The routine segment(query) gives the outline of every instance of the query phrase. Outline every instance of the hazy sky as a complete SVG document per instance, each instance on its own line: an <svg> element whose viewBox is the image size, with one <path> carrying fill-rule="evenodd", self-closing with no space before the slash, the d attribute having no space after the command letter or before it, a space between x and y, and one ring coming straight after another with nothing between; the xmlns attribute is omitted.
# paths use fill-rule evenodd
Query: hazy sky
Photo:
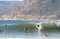
<svg viewBox="0 0 60 39"><path fill-rule="evenodd" d="M23 0L0 0L1 1L25 1Z"/></svg>

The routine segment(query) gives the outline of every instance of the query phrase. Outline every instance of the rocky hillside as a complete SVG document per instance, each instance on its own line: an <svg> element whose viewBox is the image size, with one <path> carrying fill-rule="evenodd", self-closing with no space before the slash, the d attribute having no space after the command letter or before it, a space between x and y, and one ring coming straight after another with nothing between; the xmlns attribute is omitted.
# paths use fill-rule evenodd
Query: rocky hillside
<svg viewBox="0 0 60 39"><path fill-rule="evenodd" d="M20 1L13 2L9 1L11 2L7 1L6 3L7 3L9 4L4 4L0 3L0 19L3 20L55 20L60 19L60 0L28 0L24 1L20 2ZM6 2L4 2L4 3L5 3Z"/></svg>

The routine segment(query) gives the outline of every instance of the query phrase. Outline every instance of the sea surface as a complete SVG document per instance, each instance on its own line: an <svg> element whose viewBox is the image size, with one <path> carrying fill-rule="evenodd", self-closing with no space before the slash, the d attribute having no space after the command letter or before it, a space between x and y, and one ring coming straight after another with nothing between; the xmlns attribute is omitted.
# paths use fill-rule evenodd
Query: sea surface
<svg viewBox="0 0 60 39"><path fill-rule="evenodd" d="M33 23L37 23L41 21L35 20L37 21L29 20L31 21L27 20L0 20L0 26L5 25L10 25L21 24Z"/></svg>
<svg viewBox="0 0 60 39"><path fill-rule="evenodd" d="M22 38L20 39L24 38L28 39L27 38L29 39L30 38L34 39L33 38L39 39L39 38L44 39L48 39L51 38L49 39L53 38L56 39L60 37L60 33L58 32L54 32L54 31L50 33L51 32L39 32L35 33L34 31L34 33L30 33L19 31L15 29L8 28L2 27L0 27L0 30L7 30L4 32L0 32L0 38ZM3 26L8 25L8 26L17 24L21 24L34 23L39 23L41 21L34 21L22 20L0 20L0 26Z"/></svg>

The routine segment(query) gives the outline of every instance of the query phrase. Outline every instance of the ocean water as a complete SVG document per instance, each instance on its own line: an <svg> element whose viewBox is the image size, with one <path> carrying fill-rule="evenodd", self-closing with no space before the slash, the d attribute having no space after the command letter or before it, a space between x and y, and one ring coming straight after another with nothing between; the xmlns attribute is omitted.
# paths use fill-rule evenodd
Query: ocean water
<svg viewBox="0 0 60 39"><path fill-rule="evenodd" d="M21 24L32 23L37 23L41 21L34 21L22 20L0 20L0 26L5 25L10 25Z"/></svg>
<svg viewBox="0 0 60 39"><path fill-rule="evenodd" d="M53 39L51 38L55 39L58 39L60 37L60 33L58 32L50 32L52 33L48 32L39 32L35 33L34 31L34 33L30 33L24 32L14 29L2 27L0 27L0 31L2 28L2 30L6 30L6 32L0 32L0 38L18 38L23 39L23 38L27 39L31 38L32 39ZM21 20L0 20L0 26L7 25L11 25L20 24L33 23L37 23L41 21L33 21ZM47 37L46 35L47 33Z"/></svg>
<svg viewBox="0 0 60 39"><path fill-rule="evenodd" d="M6 30L6 32L0 32L0 37L13 37L11 38L20 37L30 37L34 36L32 37L38 36L38 33L28 33L19 31L15 29L8 28L4 27L1 27L2 26L8 25L9 27L9 25L22 24L33 23L37 23L41 21L33 21L21 20L0 20L0 25L0 30Z"/></svg>

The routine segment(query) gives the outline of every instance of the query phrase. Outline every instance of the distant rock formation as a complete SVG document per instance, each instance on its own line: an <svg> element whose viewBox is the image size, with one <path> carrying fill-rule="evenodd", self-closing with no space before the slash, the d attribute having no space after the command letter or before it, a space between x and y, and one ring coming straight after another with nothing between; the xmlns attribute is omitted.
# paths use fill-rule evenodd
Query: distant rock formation
<svg viewBox="0 0 60 39"><path fill-rule="evenodd" d="M59 1L60 1L60 0L57 1L58 0L54 1L56 0L25 0L27 1L19 2L12 2L11 4L7 5L0 4L0 19L3 20L47 20L56 19L60 19L60 12L59 14L60 10L60 5L59 7L60 3ZM55 3L54 4L54 2L55 2Z"/></svg>

